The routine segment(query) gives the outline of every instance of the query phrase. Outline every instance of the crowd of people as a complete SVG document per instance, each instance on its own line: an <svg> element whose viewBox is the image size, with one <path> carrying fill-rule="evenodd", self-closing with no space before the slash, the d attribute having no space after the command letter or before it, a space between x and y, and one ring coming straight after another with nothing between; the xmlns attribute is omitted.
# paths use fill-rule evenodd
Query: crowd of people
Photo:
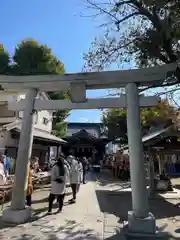
<svg viewBox="0 0 180 240"><path fill-rule="evenodd" d="M9 175L13 173L15 170L15 161L14 159L3 154L0 154L0 180L5 182L9 177Z"/></svg>
<svg viewBox="0 0 180 240"><path fill-rule="evenodd" d="M65 157L61 154L52 168L51 175L51 189L49 197L49 208L48 213L51 214L52 212L52 206L55 199L56 198L59 205L59 207L58 211L61 212L63 207L64 199L66 190L66 186L69 180L71 185L72 193L72 198L68 200L70 204L76 203L76 196L80 189L80 185L81 183L85 184L86 182L86 173L88 169L88 162L86 158L84 157L81 159L73 157L75 156L69 155L66 160Z"/></svg>
<svg viewBox="0 0 180 240"><path fill-rule="evenodd" d="M112 172L112 173L115 178L118 178L122 180L127 181L130 179L129 159L129 156L126 154L124 154L123 150L118 150L116 154L113 154L105 156L104 165L113 171Z"/></svg>
<svg viewBox="0 0 180 240"><path fill-rule="evenodd" d="M51 177L51 187L49 197L49 202L48 213L51 214L52 212L52 208L55 198L59 204L58 209L59 213L63 207L66 190L67 183L71 183L70 184L72 191L72 198L68 200L70 204L76 203L77 192L79 192L81 183L86 184L86 174L89 168L89 162L85 157L79 158L73 157L75 156L70 155L66 157L62 154L60 154L55 161L51 167L48 167ZM33 180L37 175L37 173L42 171L39 164L39 160L36 156L29 161L28 168L28 175L26 184L25 188L26 204L27 206L31 206L32 202L33 186ZM10 167L7 163L7 158L4 154L0 154L0 182L6 184L11 181L13 183L13 179L10 179L11 173Z"/></svg>
<svg viewBox="0 0 180 240"><path fill-rule="evenodd" d="M76 198L78 191L79 193L80 185L81 183L85 184L86 182L86 173L88 169L88 160L84 157L81 159L73 157L75 156L69 155L66 159L63 154L59 154L61 155L59 156L51 167L51 187L49 197L48 215L52 213L52 208L54 200L56 199L58 203L58 212L61 212L63 207L66 190L67 183L70 182L71 187L72 191L72 198L68 200L70 204L76 203ZM37 159L34 162L34 160L30 162L29 169L29 173L27 182L26 199L26 205L31 206L32 201L31 197L33 192L33 187L32 178L35 170L36 172L41 170L39 167Z"/></svg>

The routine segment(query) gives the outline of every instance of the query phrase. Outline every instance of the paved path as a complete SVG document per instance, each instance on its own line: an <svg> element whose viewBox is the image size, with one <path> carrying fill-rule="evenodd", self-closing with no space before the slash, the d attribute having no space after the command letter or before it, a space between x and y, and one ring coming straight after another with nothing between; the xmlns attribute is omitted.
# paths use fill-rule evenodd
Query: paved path
<svg viewBox="0 0 180 240"><path fill-rule="evenodd" d="M94 189L95 185L93 181L81 186L78 196L77 203L73 205L66 205L61 213L48 216L46 215L47 209L47 200L49 192L49 188L35 192L33 196L34 202L33 206L34 214L33 221L26 224L21 225L14 227L2 227L0 230L0 239L23 239L25 240L30 239L35 240L47 239L56 240L60 239L73 240L83 240L87 239L94 240L98 240L103 239L103 216L101 212L99 207ZM66 202L71 195L65 198L65 202ZM54 209L55 214L56 209Z"/></svg>
<svg viewBox="0 0 180 240"><path fill-rule="evenodd" d="M98 183L96 189L96 193L99 199L99 203L102 211L105 213L104 216L105 221L104 228L104 236L113 235L113 233L115 238L115 232L123 227L123 223L127 221L127 212L132 209L131 192L130 183L124 183L114 179L109 173L103 173L98 176ZM149 200L150 210L156 217L157 225L160 232L166 233L171 236L163 239L180 239L180 193L177 188L175 192L176 193L159 194L157 198L151 199ZM104 200L104 203L102 199L106 199L106 203Z"/></svg>
<svg viewBox="0 0 180 240"><path fill-rule="evenodd" d="M116 181L110 176L100 174L98 177L99 182L92 178L88 184L82 185L78 196L77 203L73 205L68 205L67 201L71 194L70 189L69 188L65 202L65 206L62 213L56 215L56 209L54 209L54 214L50 216L46 216L48 201L49 187L47 186L33 194L33 204L34 214L31 222L13 227L2 226L4 225L0 221L0 239L27 240L33 239L40 240L60 240L81 240L125 240L125 237L120 232L123 226L123 221L127 221L127 214L128 210L131 210L131 194L129 184ZM165 199L162 195L159 199L151 200L150 203L151 211L155 214L159 228L162 232L168 232L172 236L164 239L176 240L180 239L180 212L178 203L180 202L180 196L174 196L176 197ZM132 238L137 240L138 238Z"/></svg>

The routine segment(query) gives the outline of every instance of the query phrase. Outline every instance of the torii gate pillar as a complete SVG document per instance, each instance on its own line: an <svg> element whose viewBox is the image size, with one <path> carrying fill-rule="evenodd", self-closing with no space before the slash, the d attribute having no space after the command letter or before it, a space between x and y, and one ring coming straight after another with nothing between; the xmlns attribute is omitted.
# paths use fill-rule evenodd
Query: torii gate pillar
<svg viewBox="0 0 180 240"><path fill-rule="evenodd" d="M3 212L3 214L2 218L4 222L9 222L19 224L28 221L31 216L31 208L26 208L25 205L25 199L27 187L27 185L28 167L31 155L33 139L33 114L34 104L35 98L37 94L37 90L35 89L29 89L27 93L25 101L26 101L26 107L24 111L24 115L23 117L21 130L19 143L17 160L16 164L15 177L15 183L13 188L13 192L11 206Z"/></svg>
<svg viewBox="0 0 180 240"><path fill-rule="evenodd" d="M129 232L134 232L142 234L155 234L156 230L156 225L154 216L149 212L148 201L148 197L145 180L145 173L143 153L142 138L141 131L140 116L139 97L138 86L134 83L130 83L126 86L127 106L127 119L128 139L130 162L130 169L132 192L132 211L128 213L128 226Z"/></svg>

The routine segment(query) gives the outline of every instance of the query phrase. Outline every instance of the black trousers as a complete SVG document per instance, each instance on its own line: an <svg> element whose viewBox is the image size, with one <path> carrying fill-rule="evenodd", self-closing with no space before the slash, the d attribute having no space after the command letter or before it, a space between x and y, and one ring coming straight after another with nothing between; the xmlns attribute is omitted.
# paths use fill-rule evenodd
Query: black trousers
<svg viewBox="0 0 180 240"><path fill-rule="evenodd" d="M26 198L26 202L27 206L29 206L30 207L32 203L32 199L31 195L27 195Z"/></svg>
<svg viewBox="0 0 180 240"><path fill-rule="evenodd" d="M49 211L53 210L52 209L53 203L55 199L56 197L57 199L57 201L59 205L59 209L61 212L64 202L64 200L65 194L57 195L50 193L49 198Z"/></svg>
<svg viewBox="0 0 180 240"><path fill-rule="evenodd" d="M86 181L86 170L84 170L83 173L83 183L87 182Z"/></svg>
<svg viewBox="0 0 180 240"><path fill-rule="evenodd" d="M75 183L71 184L72 194L73 195L73 199L76 200L77 188L77 184L73 184Z"/></svg>

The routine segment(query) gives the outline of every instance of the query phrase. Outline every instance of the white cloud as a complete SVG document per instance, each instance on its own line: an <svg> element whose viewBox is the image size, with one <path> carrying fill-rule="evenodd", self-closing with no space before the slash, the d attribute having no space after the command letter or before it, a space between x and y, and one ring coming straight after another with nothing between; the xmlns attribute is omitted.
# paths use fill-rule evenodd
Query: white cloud
<svg viewBox="0 0 180 240"><path fill-rule="evenodd" d="M83 117L81 117L77 120L79 120L79 122L91 123L95 123L97 121L92 120L88 120L90 119Z"/></svg>
<svg viewBox="0 0 180 240"><path fill-rule="evenodd" d="M80 121L78 122L88 122L89 121L88 118L82 117L81 116L78 120Z"/></svg>

